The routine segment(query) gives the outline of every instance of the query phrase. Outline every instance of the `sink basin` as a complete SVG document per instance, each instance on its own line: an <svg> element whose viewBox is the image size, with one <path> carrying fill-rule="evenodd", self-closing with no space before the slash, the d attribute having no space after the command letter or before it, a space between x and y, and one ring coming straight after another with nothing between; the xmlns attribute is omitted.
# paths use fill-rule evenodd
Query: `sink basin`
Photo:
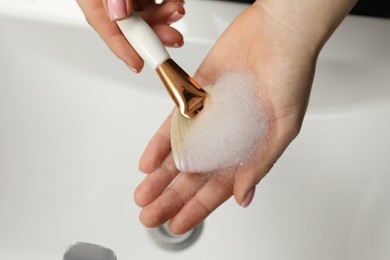
<svg viewBox="0 0 390 260"><path fill-rule="evenodd" d="M390 20L349 16L325 47L319 60L310 103L301 133L287 150L271 172L260 184L254 201L248 209L242 209L230 199L206 220L194 244L179 250L161 247L138 221L139 210L132 200L132 193L143 177L138 168L138 160L147 142L174 105L153 71L146 67L141 75L135 75L115 57L86 23L74 0L30 0L14 1L8 0L0 3L0 172L0 260L44 260L61 259L69 245L79 241L103 246L112 250L118 259L194 259L345 260L390 259L390 153L390 119ZM222 2L188 1L186 18L175 26L184 33L186 43L183 48L171 51L172 56L188 73L193 73L216 39L229 23L247 5ZM172 241L181 240L171 236Z"/></svg>

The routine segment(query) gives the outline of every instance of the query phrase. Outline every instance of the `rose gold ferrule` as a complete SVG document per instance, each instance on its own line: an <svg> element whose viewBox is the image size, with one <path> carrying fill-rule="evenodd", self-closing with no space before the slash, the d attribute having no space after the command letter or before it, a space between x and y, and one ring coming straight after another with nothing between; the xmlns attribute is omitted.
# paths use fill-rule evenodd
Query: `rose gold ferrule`
<svg viewBox="0 0 390 260"><path fill-rule="evenodd" d="M171 59L167 59L167 60L157 67L156 71L179 110L182 115L187 118L192 118L196 116L203 108L204 100L207 95L206 93L193 78L189 76L186 72Z"/></svg>

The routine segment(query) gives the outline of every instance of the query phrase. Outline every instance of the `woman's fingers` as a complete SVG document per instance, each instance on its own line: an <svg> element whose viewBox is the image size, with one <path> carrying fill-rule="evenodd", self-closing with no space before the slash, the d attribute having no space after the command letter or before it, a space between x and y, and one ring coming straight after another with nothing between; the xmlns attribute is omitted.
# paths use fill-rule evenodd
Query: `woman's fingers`
<svg viewBox="0 0 390 260"><path fill-rule="evenodd" d="M106 12L112 21L116 21L121 20L129 16L130 15L133 8L132 0L102 0L102 3L105 8Z"/></svg>
<svg viewBox="0 0 390 260"><path fill-rule="evenodd" d="M193 198L198 191L207 181L207 176L200 174L189 174L185 173L178 177L172 185L167 189L157 198L147 206L143 208L140 214L140 219L143 224L149 227L155 227L162 224L171 218L189 201ZM147 178L149 178L149 174Z"/></svg>
<svg viewBox="0 0 390 260"><path fill-rule="evenodd" d="M266 174L268 171L262 170L259 166L252 162L250 162L238 168L234 178L234 187L233 191L236 202L243 207L248 207L251 202L253 198L255 187Z"/></svg>
<svg viewBox="0 0 390 260"><path fill-rule="evenodd" d="M172 154L169 154L156 170L146 176L146 177L136 189L134 194L134 198L137 205L141 207L145 207L146 206L158 198L176 177L179 173L179 170L175 166L172 156Z"/></svg>
<svg viewBox="0 0 390 260"><path fill-rule="evenodd" d="M87 21L98 33L107 45L117 57L124 61L125 64L135 72L140 72L144 66L144 62L127 41L119 29L114 20L120 20L130 15L135 2L133 4L131 0L76 0L83 11ZM180 47L183 43L183 37L178 31L170 27L168 22L178 21L185 13L183 6L180 2L166 1L162 4L158 5L151 0L147 1L139 1L146 8L140 14L155 30L158 35L166 46L175 47Z"/></svg>
<svg viewBox="0 0 390 260"><path fill-rule="evenodd" d="M140 12L139 13L147 23L151 25L152 28L158 36L164 45L170 47L181 47L184 43L182 34L174 28L169 25L178 21L185 16L185 10L183 6L180 2L167 1L158 6L155 5Z"/></svg>
<svg viewBox="0 0 390 260"><path fill-rule="evenodd" d="M145 173L150 173L154 171L158 168L168 155L171 151L170 134L170 130L171 114L165 120L154 136L152 138L145 149L140 159L139 166L140 170Z"/></svg>
<svg viewBox="0 0 390 260"><path fill-rule="evenodd" d="M180 20L185 14L185 10L183 6L180 2L172 1L166 1L159 5L151 5L139 13L144 19L146 21L150 24L171 24Z"/></svg>
<svg viewBox="0 0 390 260"><path fill-rule="evenodd" d="M233 173L215 173L208 177L209 179L204 185L171 219L169 223L169 228L172 233L177 234L182 234L190 230L199 224L217 208L232 196L233 182ZM206 173L201 175L207 175Z"/></svg>
<svg viewBox="0 0 390 260"><path fill-rule="evenodd" d="M169 227L174 234L181 234L186 232L194 227L202 221L221 204L231 197L233 188L233 174L209 173L202 173L198 174L192 173L184 173L178 177L170 187L162 192L158 197L143 208L140 214L140 219L143 224L149 227L155 227L162 224L170 219ZM149 190L144 189L145 194L152 191L152 187L160 181L158 178L154 179L155 184L151 185L152 174L145 178L149 184Z"/></svg>
<svg viewBox="0 0 390 260"><path fill-rule="evenodd" d="M169 47L173 47L175 48L180 47L184 44L184 40L183 37L180 32L179 32L174 28L166 25L162 25L159 24L152 26L153 29L165 46Z"/></svg>
<svg viewBox="0 0 390 260"><path fill-rule="evenodd" d="M125 38L114 21L111 21L109 17L105 8L100 0L90 1L92 0L77 0L77 2L83 11L87 21L95 30L115 55L136 72L138 72L142 69L143 65L143 61L131 46Z"/></svg>

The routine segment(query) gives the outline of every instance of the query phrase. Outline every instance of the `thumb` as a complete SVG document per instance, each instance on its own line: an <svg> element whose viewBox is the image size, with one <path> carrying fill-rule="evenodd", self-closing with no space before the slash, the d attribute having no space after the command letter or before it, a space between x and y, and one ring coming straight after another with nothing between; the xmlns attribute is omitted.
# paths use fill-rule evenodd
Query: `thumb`
<svg viewBox="0 0 390 260"><path fill-rule="evenodd" d="M245 208L250 205L255 194L256 186L272 167L268 167L265 169L261 169L253 163L249 163L249 164L241 166L238 170L235 176L233 193L236 201L239 205Z"/></svg>

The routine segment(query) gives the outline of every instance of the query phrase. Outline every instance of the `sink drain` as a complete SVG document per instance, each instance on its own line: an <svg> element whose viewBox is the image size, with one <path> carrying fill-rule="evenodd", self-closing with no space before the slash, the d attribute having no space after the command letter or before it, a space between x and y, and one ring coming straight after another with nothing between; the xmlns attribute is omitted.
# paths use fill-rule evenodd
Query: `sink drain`
<svg viewBox="0 0 390 260"><path fill-rule="evenodd" d="M179 251L183 250L187 248L196 242L200 235L204 226L203 222L193 229L181 235L175 235L170 232L167 224L166 223L156 228L152 228L148 229L149 235L154 243L161 248L171 251Z"/></svg>
<svg viewBox="0 0 390 260"><path fill-rule="evenodd" d="M63 257L63 260L117 260L115 254L111 249L103 247L102 246L90 243L78 242L77 242L73 244L69 246L69 247L66 251Z"/></svg>

